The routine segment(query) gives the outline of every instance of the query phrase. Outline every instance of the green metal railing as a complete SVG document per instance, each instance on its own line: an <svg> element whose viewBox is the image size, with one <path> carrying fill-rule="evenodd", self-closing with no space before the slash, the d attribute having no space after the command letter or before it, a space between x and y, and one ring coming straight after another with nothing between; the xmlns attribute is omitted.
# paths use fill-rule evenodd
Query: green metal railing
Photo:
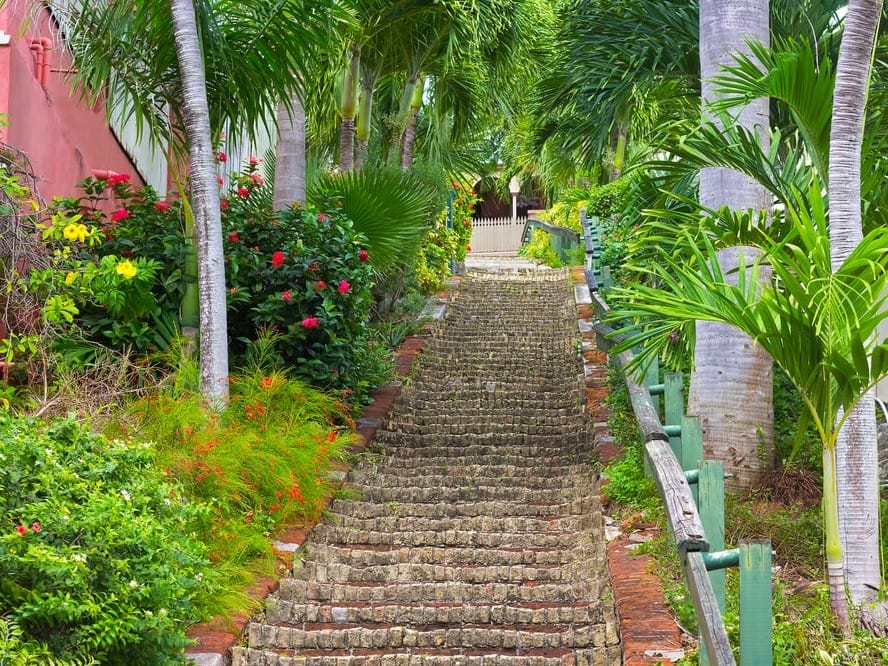
<svg viewBox="0 0 888 666"><path fill-rule="evenodd" d="M631 350L610 357L621 370L629 392L634 413L645 444L645 466L657 484L695 609L701 639L700 664L719 666L736 665L736 660L724 626L725 598L724 568L739 567L740 666L769 666L772 661L771 545L769 541L754 540L742 541L737 548L726 550L724 542L724 470L722 462L704 459L701 420L684 415L683 378L680 373L666 373L661 381L656 363L648 367L642 379L627 371L633 359ZM592 230L598 227L597 221L588 221L584 211L581 215L585 238L587 261L585 274L597 320L594 326L599 348L606 351L616 343L615 330L599 321L610 309L598 290L609 276L600 264L600 230L597 242Z"/></svg>

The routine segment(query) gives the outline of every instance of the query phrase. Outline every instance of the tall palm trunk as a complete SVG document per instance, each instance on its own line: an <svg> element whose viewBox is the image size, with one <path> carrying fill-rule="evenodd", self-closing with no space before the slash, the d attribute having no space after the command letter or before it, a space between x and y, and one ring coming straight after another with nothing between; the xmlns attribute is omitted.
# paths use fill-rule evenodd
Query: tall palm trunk
<svg viewBox="0 0 888 666"><path fill-rule="evenodd" d="M688 413L703 418L705 455L725 462L726 471L734 474L727 485L734 491L754 488L773 459L773 417L771 361L768 355L746 335L728 325L697 321L696 347L694 352L695 368L691 376ZM703 107L716 97L712 80L723 63L732 63L731 53L748 51L746 40L755 39L765 44L769 42L768 1L764 0L741 2L730 0L700 0L700 51ZM770 199L765 189L746 176L726 168L706 168L700 172L700 203L707 207L718 208L726 205L734 210L769 209ZM768 122L768 99L752 101L742 110L738 122L751 130L757 130L762 140L766 141ZM738 266L739 248L730 248L720 253L719 260L726 275Z"/></svg>
<svg viewBox="0 0 888 666"><path fill-rule="evenodd" d="M340 145L339 164L341 172L351 172L354 167L355 121L358 105L358 86L360 74L360 49L354 44L351 49L351 55L348 67L344 75L341 97L340 115L341 119L340 132Z"/></svg>
<svg viewBox="0 0 888 666"><path fill-rule="evenodd" d="M305 133L305 112L298 94L293 94L291 100L292 111L288 111L284 105L279 105L277 115L278 136L276 150L273 202L274 210L283 210L296 201L304 201L306 196L306 156Z"/></svg>
<svg viewBox="0 0 888 666"><path fill-rule="evenodd" d="M366 78L362 83L361 87L356 128L356 134L357 144L355 155L354 170L359 171L366 160L368 149L371 129L372 115L373 90L375 82Z"/></svg>
<svg viewBox="0 0 888 666"><path fill-rule="evenodd" d="M409 169L413 163L413 151L416 133L416 127L419 113L423 103L424 85L425 78L420 76L414 86L410 104L410 115L403 133L401 149L401 156L400 165L403 171Z"/></svg>
<svg viewBox="0 0 888 666"><path fill-rule="evenodd" d="M200 300L200 356L201 392L213 406L220 407L228 401L228 360L226 303L220 203L216 178L204 69L192 0L170 0L176 50L182 84L184 121L189 147L189 165L192 206L194 217L198 259L198 285Z"/></svg>
<svg viewBox="0 0 888 666"><path fill-rule="evenodd" d="M836 71L829 155L829 222L832 270L841 265L863 237L861 219L861 143L874 46L882 4L882 0L850 0L848 7ZM844 555L844 579L830 575L831 599L844 625L848 624L845 602L845 584L853 604L861 605L874 600L881 583L879 540L879 511L877 439L873 395L870 391L848 417L835 442L836 476L839 538L830 546L830 534L827 534L827 553L832 552L831 569L841 567Z"/></svg>

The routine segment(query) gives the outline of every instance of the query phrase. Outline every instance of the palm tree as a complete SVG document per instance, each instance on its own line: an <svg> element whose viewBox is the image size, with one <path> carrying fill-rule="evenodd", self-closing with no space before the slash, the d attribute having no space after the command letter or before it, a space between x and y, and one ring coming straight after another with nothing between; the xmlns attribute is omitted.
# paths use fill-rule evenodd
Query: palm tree
<svg viewBox="0 0 888 666"><path fill-rule="evenodd" d="M181 78L183 105L182 109L188 141L191 202L194 217L198 262L198 286L200 298L200 392L217 407L228 402L228 363L226 299L221 217L218 192L203 62L192 0L170 0L176 50Z"/></svg>
<svg viewBox="0 0 888 666"><path fill-rule="evenodd" d="M861 215L861 147L875 40L882 6L882 0L851 0L848 7L836 71L829 149L829 226L832 266L837 271L861 242L863 231ZM845 414L835 443L837 498L844 510L839 513L845 572L836 552L830 555L831 577L839 577L832 587L847 584L852 603L860 606L874 600L881 583L880 553L878 539L879 503L877 438L873 395L869 390L849 413Z"/></svg>
<svg viewBox="0 0 888 666"><path fill-rule="evenodd" d="M877 345L873 337L879 323L886 318L885 291L888 286L888 228L877 227L861 240L839 266L833 267L825 207L819 180L804 194L796 192L770 229L751 223L751 214L708 210L709 222L699 234L689 226L676 230L674 224L656 224L648 242L657 244L656 261L634 267L646 280L611 292L617 305L609 320L618 323L627 337L614 351L645 344L637 359L640 364L667 347L677 326L692 335L694 321L711 321L730 325L748 334L754 344L767 352L797 386L820 434L823 450L826 549L833 609L844 626L849 622L842 569L842 546L839 534L839 504L837 499L835 453L839 431L856 405L878 380L888 375L888 339ZM750 262L741 250L735 280L719 267L720 248L738 243L759 249ZM773 279L763 285L758 278L762 273L773 271ZM673 253L677 237L682 252Z"/></svg>
<svg viewBox="0 0 888 666"><path fill-rule="evenodd" d="M701 321L697 329L687 411L703 420L705 452L707 456L724 461L726 470L734 475L729 486L746 492L760 484L762 476L773 464L773 412L771 362L763 348L752 344L748 336L737 329L719 322ZM746 42L753 39L766 44L769 38L768 1L764 0L738 3L731 0L700 0L700 58L704 114L708 105L719 96L713 80L726 62L732 62L733 54L748 51ZM725 205L734 210L766 210L770 208L770 196L760 184L742 173L721 167L711 166L701 169L699 176L699 198L702 208L716 209ZM757 135L763 144L768 138L768 99L754 99L745 105L731 122ZM728 247L720 250L719 261L724 274L735 274L738 268L740 249Z"/></svg>

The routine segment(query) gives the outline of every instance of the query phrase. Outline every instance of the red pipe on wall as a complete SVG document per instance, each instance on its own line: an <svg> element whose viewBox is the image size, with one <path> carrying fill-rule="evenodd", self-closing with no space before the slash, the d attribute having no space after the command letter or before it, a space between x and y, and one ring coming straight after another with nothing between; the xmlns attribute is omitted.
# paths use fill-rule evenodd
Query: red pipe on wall
<svg viewBox="0 0 888 666"><path fill-rule="evenodd" d="M50 51L52 50L53 44L51 39L47 37L43 37L39 40L43 50L44 55L43 60L43 64L41 72L40 83L45 86L47 84L49 77L51 65L51 58Z"/></svg>
<svg viewBox="0 0 888 666"><path fill-rule="evenodd" d="M35 77L40 84L42 76L44 61L44 50L40 40L38 39L33 39L30 44L30 50L34 51L36 60L35 67Z"/></svg>

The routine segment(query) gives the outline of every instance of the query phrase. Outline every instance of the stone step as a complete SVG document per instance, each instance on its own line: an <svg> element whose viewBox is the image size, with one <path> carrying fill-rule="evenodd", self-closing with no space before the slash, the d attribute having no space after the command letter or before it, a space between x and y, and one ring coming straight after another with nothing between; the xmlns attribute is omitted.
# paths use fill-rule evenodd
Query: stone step
<svg viewBox="0 0 888 666"><path fill-rule="evenodd" d="M450 489L469 488L480 486L496 486L513 488L517 494L528 496L526 491L545 490L569 490L588 486L595 481L591 471L584 473L572 471L562 476L543 476L536 476L537 470L525 470L525 474L508 477L498 476L495 471L475 470L466 471L465 467L448 467L442 475L441 468L412 470L408 468L394 469L390 472L375 472L364 468L353 470L348 477L348 482L358 484L373 484L380 488L398 488L405 487Z"/></svg>
<svg viewBox="0 0 888 666"><path fill-rule="evenodd" d="M363 519L385 518L392 517L425 519L466 518L484 517L497 518L517 517L542 518L585 515L599 507L598 501L590 496L571 500L551 503L518 501L477 501L457 503L412 503L407 501L382 503L339 499L332 502L328 509L333 514Z"/></svg>
<svg viewBox="0 0 888 666"><path fill-rule="evenodd" d="M391 447L389 455L375 464L377 468L391 469L396 468L411 468L422 465L432 469L443 467L459 467L471 464L483 466L505 465L533 470L546 469L552 466L562 467L577 464L579 454L570 450L556 451L550 450L543 455L514 454L510 449L504 449L499 453L480 453L481 447L473 447L474 453L465 453L465 447L410 447L402 445ZM587 457L581 462L587 462L592 450L590 446L585 453Z"/></svg>
<svg viewBox="0 0 888 666"><path fill-rule="evenodd" d="M271 597L266 609L266 623L281 625L301 625L307 623L350 625L395 625L420 627L450 625L529 625L588 624L606 621L608 613L613 613L612 605L608 602L569 604L556 603L516 604L475 604L447 603L429 604L425 603L397 605L385 604L322 604L285 600Z"/></svg>
<svg viewBox="0 0 888 666"><path fill-rule="evenodd" d="M248 628L249 643L252 648L275 648L297 650L348 650L372 648L393 649L436 649L509 650L536 649L541 650L604 647L609 643L605 624L577 625L569 626L557 625L539 629L527 628L450 627L424 630L407 627L326 629L320 627L316 630L251 623Z"/></svg>
<svg viewBox="0 0 888 666"><path fill-rule="evenodd" d="M561 433L556 436L542 436L523 433L491 433L469 434L458 437L446 436L434 433L420 434L409 436L387 429L382 422L382 428L377 433L374 439L374 448L378 448L383 444L393 443L416 451L418 455L423 455L430 449L440 449L443 455L450 455L452 451L465 450L466 457L481 454L487 455L499 452L508 455L518 455L528 457L538 457L561 453L568 455L575 453L578 447L591 448L592 437L586 433ZM487 447L485 452L474 447ZM429 455L440 455L434 451Z"/></svg>
<svg viewBox="0 0 888 666"><path fill-rule="evenodd" d="M453 437L462 437L474 435L518 433L549 438L560 436L569 437L573 434L574 440L591 438L592 431L585 419L578 419L568 427L561 423L553 423L549 418L521 425L500 423L479 418L475 420L457 423L452 423L435 419L416 419L420 422L407 421L399 416L386 420L385 428L407 435L431 435L435 434Z"/></svg>
<svg viewBox="0 0 888 666"><path fill-rule="evenodd" d="M496 654L463 654L459 651L440 651L418 654L412 650L400 652L368 650L366 654L354 654L334 655L326 651L320 654L308 654L303 650L297 655L288 655L273 651L234 647L232 666L622 666L622 655L618 646L609 646L604 649L556 651L547 650L541 655L532 650L524 650L521 655Z"/></svg>
<svg viewBox="0 0 888 666"><path fill-rule="evenodd" d="M589 555L589 544L579 544L571 549L533 549L518 547L507 549L446 548L438 547L417 548L361 547L317 543L310 541L306 544L304 560L322 563L342 563L357 567L380 566L411 563L456 566L512 566L517 565L558 566L570 563Z"/></svg>
<svg viewBox="0 0 888 666"><path fill-rule="evenodd" d="M562 532L572 533L593 528L599 520L590 515L578 515L537 518L522 516L502 517L480 516L456 517L446 517L437 519L394 516L383 516L372 519L362 519L330 511L325 514L325 522L332 526L381 532L399 533L416 530L443 533L449 531L458 531L517 533Z"/></svg>
<svg viewBox="0 0 888 666"><path fill-rule="evenodd" d="M598 601L602 588L602 582L595 577L571 583L567 582L474 583L460 582L395 582L384 585L368 584L349 584L309 581L299 578L285 578L281 580L278 595L280 599L303 602L396 604L475 603L481 601L492 604L562 603L575 604L583 602L590 603Z"/></svg>
<svg viewBox="0 0 888 666"><path fill-rule="evenodd" d="M351 492L358 493L365 502L406 502L413 503L436 502L452 503L470 501L501 500L526 501L528 497L540 502L554 502L588 496L590 490L586 487L579 487L560 489L519 489L512 486L497 486L469 484L453 487L418 487L401 484L394 487L380 487L374 483L365 485L357 484L350 480L344 489L346 493Z"/></svg>
<svg viewBox="0 0 888 666"><path fill-rule="evenodd" d="M456 529L443 532L427 529L416 529L410 533L360 529L353 527L338 527L320 523L312 530L312 538L319 543L354 544L400 547L466 547L489 548L508 547L523 543L527 548L571 548L577 541L577 535L558 531L540 531L532 533L498 532L484 532Z"/></svg>

